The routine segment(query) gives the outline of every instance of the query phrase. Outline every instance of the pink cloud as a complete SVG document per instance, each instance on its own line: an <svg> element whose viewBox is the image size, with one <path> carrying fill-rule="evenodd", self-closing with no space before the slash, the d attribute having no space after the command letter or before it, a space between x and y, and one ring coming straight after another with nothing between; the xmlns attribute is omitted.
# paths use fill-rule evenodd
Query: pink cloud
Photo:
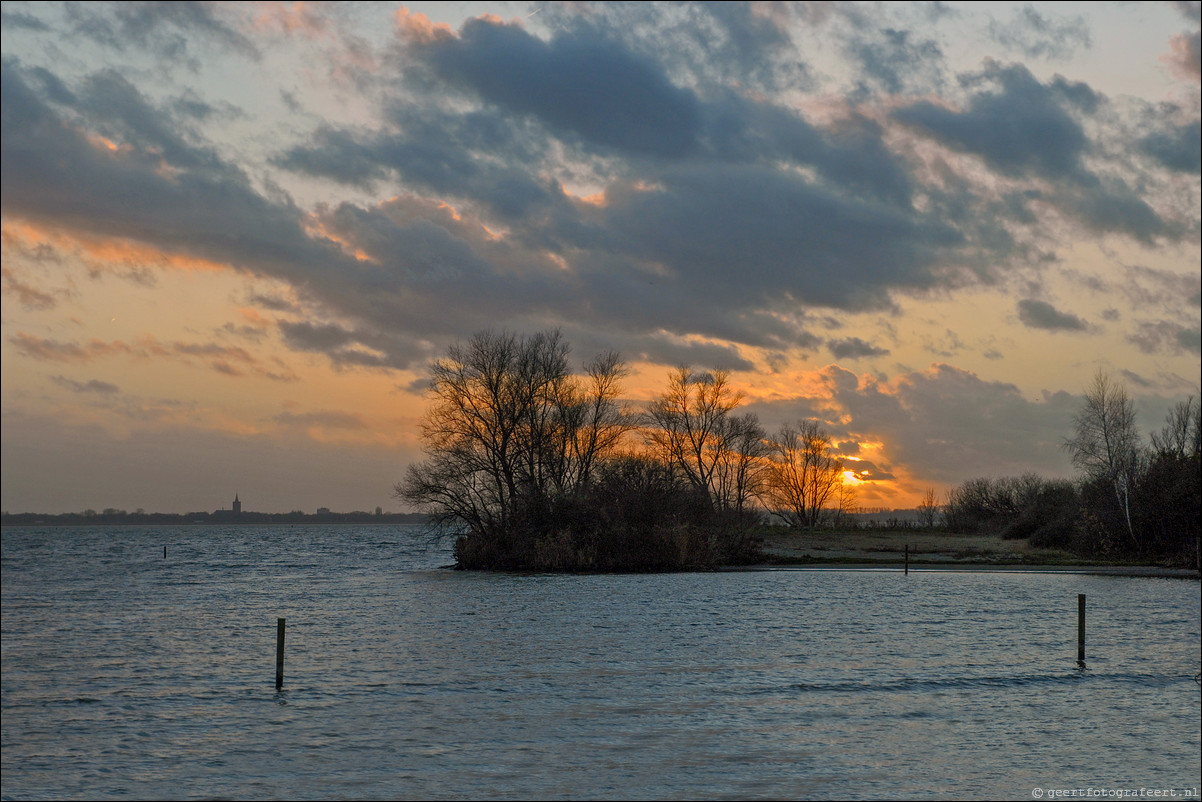
<svg viewBox="0 0 1202 802"><path fill-rule="evenodd" d="M1175 35L1170 39L1170 52L1162 56L1162 60L1167 63L1172 71L1181 78L1195 82L1202 82L1202 31L1196 31L1191 34L1184 33Z"/></svg>

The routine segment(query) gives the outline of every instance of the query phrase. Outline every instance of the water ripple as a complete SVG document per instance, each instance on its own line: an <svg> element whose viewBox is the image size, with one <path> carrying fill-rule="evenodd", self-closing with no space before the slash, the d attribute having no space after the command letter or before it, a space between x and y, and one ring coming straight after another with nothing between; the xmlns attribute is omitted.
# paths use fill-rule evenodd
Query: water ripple
<svg viewBox="0 0 1202 802"><path fill-rule="evenodd" d="M1196 584L1143 579L1057 575L809 571L595 576L477 574L440 570L450 558L420 531L369 527L5 529L3 536L2 798L112 798L509 798L1029 798L1033 787L1199 786L1199 597ZM1075 667L1076 593L1091 596L1087 669ZM274 689L276 618L288 620L284 689Z"/></svg>

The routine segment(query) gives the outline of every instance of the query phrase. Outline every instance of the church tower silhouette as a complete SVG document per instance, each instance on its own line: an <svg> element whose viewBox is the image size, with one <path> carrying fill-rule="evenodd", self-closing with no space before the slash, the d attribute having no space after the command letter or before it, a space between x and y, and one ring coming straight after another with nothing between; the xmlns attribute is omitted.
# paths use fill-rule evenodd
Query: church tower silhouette
<svg viewBox="0 0 1202 802"><path fill-rule="evenodd" d="M239 499L237 493L232 505L232 510L234 515L238 515L241 513L241 509L242 505Z"/></svg>

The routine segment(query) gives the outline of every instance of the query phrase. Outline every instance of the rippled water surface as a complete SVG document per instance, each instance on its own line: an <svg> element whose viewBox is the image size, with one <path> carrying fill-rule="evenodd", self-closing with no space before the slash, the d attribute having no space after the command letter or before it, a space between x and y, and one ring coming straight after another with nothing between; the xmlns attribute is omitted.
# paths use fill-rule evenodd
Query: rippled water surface
<svg viewBox="0 0 1202 802"><path fill-rule="evenodd" d="M384 526L3 529L2 795L4 799L723 798L1032 798L1033 789L1190 789L1197 799L1200 776L1200 595L1197 581L1062 574L811 570L606 576L504 575L448 571L448 550L428 547L420 529ZM1076 594L1088 595L1088 663L1076 666ZM285 689L274 689L276 617L287 618Z"/></svg>

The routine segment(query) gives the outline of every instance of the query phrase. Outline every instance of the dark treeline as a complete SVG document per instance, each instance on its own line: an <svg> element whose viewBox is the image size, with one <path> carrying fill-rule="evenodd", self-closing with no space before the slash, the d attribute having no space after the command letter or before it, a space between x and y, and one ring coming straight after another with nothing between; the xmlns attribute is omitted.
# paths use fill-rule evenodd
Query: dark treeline
<svg viewBox="0 0 1202 802"><path fill-rule="evenodd" d="M723 372L695 372L684 366L668 374L667 388L641 410L620 404L625 365L616 354L602 354L575 373L569 368L569 347L557 331L527 336L484 331L431 365L431 400L421 431L425 456L394 489L399 498L425 512L454 535L457 567L477 569L598 571L699 568L757 560L757 532L769 519L794 528L864 526L832 443L817 420L799 421L769 436L754 415L736 413L742 399ZM1191 399L1176 409L1145 449L1135 428L1133 405L1122 388L1099 374L1064 445L1082 474L1076 483L1033 476L971 480L954 489L940 506L932 489L910 519L891 518L889 526L995 533L1091 558L1152 559L1195 565L1199 509L1199 406Z"/></svg>
<svg viewBox="0 0 1202 802"><path fill-rule="evenodd" d="M426 459L412 467L396 488L397 497L430 513L457 535L454 554L460 568L593 571L682 569L748 562L758 557L755 534L767 510L792 526L811 526L852 500L828 438L814 420L790 425L769 438L754 415L735 413L742 399L722 371L697 373L684 366L669 374L667 389L642 410L627 409L619 401L625 366L615 353L599 355L578 375L569 369L569 347L557 331L525 336L485 331L431 366L431 401L421 430Z"/></svg>
<svg viewBox="0 0 1202 802"><path fill-rule="evenodd" d="M1202 514L1202 405L1192 397L1176 406L1169 414L1162 429L1144 445L1135 424L1135 408L1124 387L1100 372L1086 393L1085 400L1074 421L1074 432L1063 443L1080 473L1076 481L1046 479L1034 474L993 479L980 478L967 481L950 492L943 507L944 523L950 530L962 532L995 532L1006 538L1027 538L1033 547L1062 549L1087 558L1157 560L1183 566L1198 566L1199 519Z"/></svg>
<svg viewBox="0 0 1202 802"><path fill-rule="evenodd" d="M223 510L211 512L175 513L149 513L142 511L128 512L124 510L109 508L101 511L87 510L81 512L56 514L36 513L2 513L2 525L23 526L41 525L50 526L137 525L234 524L357 523L399 524L419 524L427 521L429 517L416 513L393 513L357 511L344 513L328 512L309 514L299 511L284 513L238 512Z"/></svg>

